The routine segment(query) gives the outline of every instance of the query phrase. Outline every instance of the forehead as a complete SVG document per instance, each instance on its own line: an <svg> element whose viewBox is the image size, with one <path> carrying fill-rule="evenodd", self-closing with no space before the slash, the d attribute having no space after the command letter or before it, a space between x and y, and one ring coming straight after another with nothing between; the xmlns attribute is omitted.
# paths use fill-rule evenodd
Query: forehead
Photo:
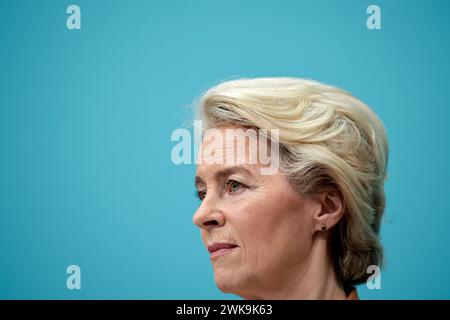
<svg viewBox="0 0 450 320"><path fill-rule="evenodd" d="M197 160L197 175L205 175L216 171L233 169L237 171L245 171L245 169L253 173L259 166L258 155L260 147L258 143L262 143L258 137L258 131L254 129L249 129L234 127L220 127L206 130L203 136L203 140L198 151Z"/></svg>

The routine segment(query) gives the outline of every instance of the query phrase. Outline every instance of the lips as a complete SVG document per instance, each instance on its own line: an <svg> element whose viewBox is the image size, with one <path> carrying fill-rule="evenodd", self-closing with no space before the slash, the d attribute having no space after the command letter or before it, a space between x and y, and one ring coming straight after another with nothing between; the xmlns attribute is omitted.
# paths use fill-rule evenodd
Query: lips
<svg viewBox="0 0 450 320"><path fill-rule="evenodd" d="M210 254L212 254L220 250L229 250L237 247L239 246L229 243L215 243L207 247Z"/></svg>
<svg viewBox="0 0 450 320"><path fill-rule="evenodd" d="M209 246L208 245L208 250L211 256L211 258L215 257L231 252L233 249L238 247L237 245L230 243L215 243Z"/></svg>

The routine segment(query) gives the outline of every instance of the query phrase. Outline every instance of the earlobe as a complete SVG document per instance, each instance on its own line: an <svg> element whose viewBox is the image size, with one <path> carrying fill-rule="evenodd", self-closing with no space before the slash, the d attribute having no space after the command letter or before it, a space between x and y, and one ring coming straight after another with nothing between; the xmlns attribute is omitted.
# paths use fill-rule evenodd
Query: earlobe
<svg viewBox="0 0 450 320"><path fill-rule="evenodd" d="M315 217L317 228L316 230L319 230L323 232L331 228L338 223L341 219L343 215L344 211L342 198L339 192L335 191L329 191L321 194L316 198L321 202L320 210Z"/></svg>

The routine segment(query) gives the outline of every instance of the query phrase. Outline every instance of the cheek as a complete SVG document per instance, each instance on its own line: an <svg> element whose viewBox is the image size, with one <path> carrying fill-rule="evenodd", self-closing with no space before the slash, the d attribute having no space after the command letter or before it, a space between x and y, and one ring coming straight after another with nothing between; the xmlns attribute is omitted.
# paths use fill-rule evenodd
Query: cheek
<svg viewBox="0 0 450 320"><path fill-rule="evenodd" d="M231 223L245 250L246 257L248 260L257 262L259 256L265 255L266 251L271 249L275 239L280 232L285 228L285 222L281 218L279 210L280 208L278 204L265 196L260 198L249 196L244 203L243 201L232 210L234 210Z"/></svg>
<svg viewBox="0 0 450 320"><path fill-rule="evenodd" d="M256 197L249 197L245 204L241 204L235 208L232 223L244 247L246 260L247 264L256 265L271 263L270 261L281 261L287 259L298 259L306 254L311 243L310 230L311 219L309 219L308 208L304 203L293 197L289 197L279 192L263 194L260 198Z"/></svg>

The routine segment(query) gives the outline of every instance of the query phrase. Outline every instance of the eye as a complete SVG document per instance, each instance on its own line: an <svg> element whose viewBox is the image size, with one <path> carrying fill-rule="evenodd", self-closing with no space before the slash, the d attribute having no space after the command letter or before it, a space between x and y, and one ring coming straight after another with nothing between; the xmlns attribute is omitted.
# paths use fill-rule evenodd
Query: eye
<svg viewBox="0 0 450 320"><path fill-rule="evenodd" d="M242 188L246 187L245 185L237 181L233 180L229 180L228 182L227 180L227 191L230 193L234 193L239 192Z"/></svg>
<svg viewBox="0 0 450 320"><path fill-rule="evenodd" d="M199 190L197 191L196 192L197 197L201 200L199 201L203 201L203 200L206 196L206 191L204 190Z"/></svg>

